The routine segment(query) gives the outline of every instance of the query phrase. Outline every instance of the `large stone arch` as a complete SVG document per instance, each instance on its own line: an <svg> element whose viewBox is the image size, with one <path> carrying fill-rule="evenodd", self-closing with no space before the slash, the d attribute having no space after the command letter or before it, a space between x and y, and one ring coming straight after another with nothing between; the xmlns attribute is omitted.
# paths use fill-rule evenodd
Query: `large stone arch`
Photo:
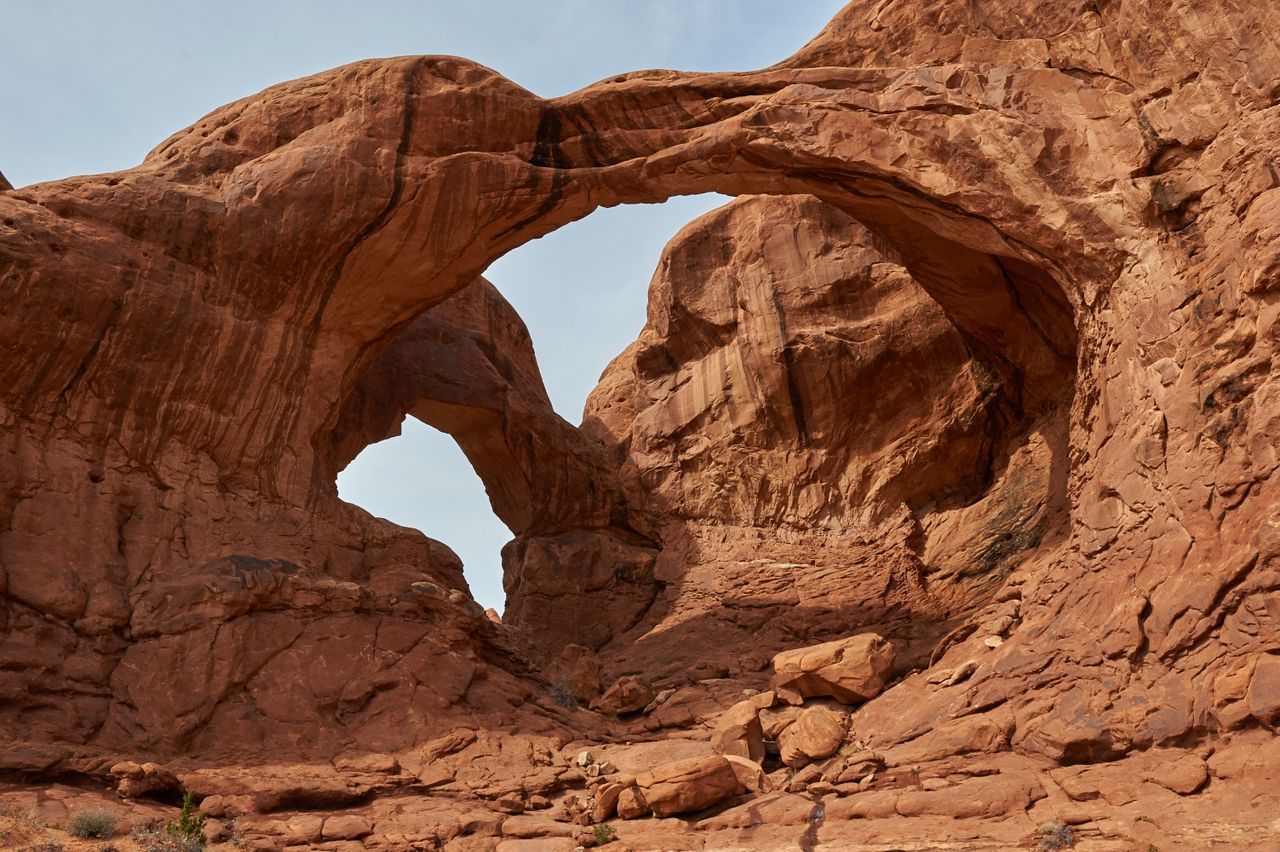
<svg viewBox="0 0 1280 852"><path fill-rule="evenodd" d="M333 434L344 402L373 359L428 309L475 279L494 257L602 205L661 200L677 193L812 194L860 220L935 299L1001 384L1005 421L1017 421L1073 363L1076 322L1116 263L1105 193L1027 218L1024 196L1057 200L1065 177L1042 167L1047 148L1139 152L1140 141L1128 125L1080 116L1071 100L1046 102L1033 123L1010 105L1029 95L1042 72L960 64L906 69L781 67L748 74L694 75L654 72L626 75L557 100L542 100L479 65L445 56L363 62L274 88L224 108L160 145L137 169L5 192L6 316L42 315L18 346L37 355L4 364L5 406L19 425L9 457L19 513L8 534L9 593L38 610L115 625L129 613L123 591L173 570L244 552L300 560L339 577L365 579L404 558L446 586L462 585L455 559L385 530L374 534L335 498L332 475ZM47 582L51 553L41 549L49 517L84 517L55 550L78 555ZM46 488L59 477L90 481L106 499ZM1058 74L1068 95L1107 97ZM1099 188L1073 174L1079 196Z"/></svg>
<svg viewBox="0 0 1280 852"><path fill-rule="evenodd" d="M1010 387L1012 405L1074 351L1070 304L1085 305L1088 288L1115 270L1106 248L1114 238L1095 203L1067 205L1034 220L1022 215L1031 186L1056 198L1036 164L1053 134L1000 107L1017 92L1020 76L955 65L899 71L789 69L742 75L632 75L553 102L542 101L479 66L446 57L360 63L230 105L162 145L134 173L44 187L44 210L102 223L101 228L168 232L180 245L163 247L210 303L269 317L272 330L249 344L269 347L271 357L250 365L239 358L224 368L253 376L238 389L210 389L225 398L222 408L204 422L182 422L163 410L154 427L207 447L231 476L300 500L314 487L314 460L296 455L332 429L340 399L370 358L421 311L473 280L496 256L600 205L660 200L678 192L808 192L862 220L905 263ZM89 351L68 351L28 395L54 394L74 376ZM1141 150L1140 138L1106 123L1066 144ZM196 206L191 233L161 224L176 208ZM276 410L263 399L294 397L306 386L304 405ZM84 366L87 376L112 353L109 341ZM108 298L126 307L141 287L125 295L116 281ZM158 185L166 203L132 206ZM194 344L189 358L217 357ZM1058 117L1046 110L1037 117L1048 127Z"/></svg>
<svg viewBox="0 0 1280 852"><path fill-rule="evenodd" d="M330 465L342 408L368 367L432 307L476 279L495 256L597 207L702 191L814 195L861 221L939 304L999 382L1007 422L1034 412L1066 368L1077 372L1062 515L1069 535L1005 588L1008 606L961 627L921 672L858 711L857 723L887 745L991 734L980 749L1015 748L1056 765L1116 759L1151 746L1209 745L1220 732L1275 727L1277 514L1275 84L1278 49L1255 9L1188 10L1165 3L1008 4L995 13L958 0L922 0L850 9L800 54L775 68L744 74L631 73L548 102L463 59L411 58L365 62L280 86L213 113L126 172L0 191L0 581L5 603L4 730L12 737L101 749L88 757L58 750L13 751L26 769L94 770L106 753L228 753L227 730L250 730L266 751L302 742L301 756L328 759L356 737L368 749L405 749L461 720L479 727L510 724L513 695L545 729L566 730L501 630L468 606L456 559L442 546L370 519L333 499ZM166 674L197 664L205 675L179 695ZM939 738L924 740L939 718L956 719Z"/></svg>

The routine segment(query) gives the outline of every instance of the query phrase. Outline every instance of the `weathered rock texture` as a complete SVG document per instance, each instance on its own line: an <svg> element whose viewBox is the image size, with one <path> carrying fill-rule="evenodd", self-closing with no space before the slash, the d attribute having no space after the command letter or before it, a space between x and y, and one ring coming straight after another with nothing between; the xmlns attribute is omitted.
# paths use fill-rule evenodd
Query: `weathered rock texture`
<svg viewBox="0 0 1280 852"><path fill-rule="evenodd" d="M4 769L103 776L123 758L177 760L183 784L228 797L254 786L257 811L370 803L362 814L253 823L258 833L299 843L365 834L390 848L484 833L471 801L513 814L585 781L553 752L565 738L609 735L598 716L556 707L522 659L553 660L570 641L598 652L608 678L638 673L671 692L640 725L698 728L726 675L757 680L773 652L873 629L895 643L902 680L851 714L851 744L882 751L885 777L855 782L816 765L805 785L840 799L819 816L811 799L756 801L791 844L816 832L845 848L912 833L903 820L957 817L975 843L1025 843L1041 817L1072 821L1128 843L1265 846L1274 793L1280 635L1280 374L1274 366L1280 339L1280 47L1265 3L855 1L796 56L768 70L737 74L632 73L547 101L464 59L425 56L364 62L279 86L219 110L160 145L137 169L0 192L0 708ZM607 371L579 433L550 414L520 321L478 277L502 253L602 206L707 191L800 198L742 200L685 229L662 258L644 333ZM494 625L468 598L457 560L445 547L340 503L333 475L365 443L390 435L407 411L456 434L516 538L505 553L510 624ZM754 831L760 810L724 813L635 836L641 848L687 848L687 831L720 832L726 844L784 842ZM312 760L309 764L236 776L228 764ZM407 805L407 790L444 789L454 798ZM565 798L561 822L591 808Z"/></svg>

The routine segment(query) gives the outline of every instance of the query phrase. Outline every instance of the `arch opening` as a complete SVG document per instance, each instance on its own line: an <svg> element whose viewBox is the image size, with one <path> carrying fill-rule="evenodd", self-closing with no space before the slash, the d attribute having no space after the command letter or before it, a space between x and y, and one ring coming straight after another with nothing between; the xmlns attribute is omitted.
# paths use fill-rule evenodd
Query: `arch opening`
<svg viewBox="0 0 1280 852"><path fill-rule="evenodd" d="M555 233L555 237L508 256L488 272L502 283L502 293L484 279L429 311L402 333L366 374L335 432L338 494L343 500L444 542L459 556L474 599L486 608L503 612L502 547L517 533L531 531L537 502L545 505L554 495L538 493L534 464L551 465L534 446L522 450L521 428L531 428L530 440L543 455L570 439L587 397L607 365L631 342L643 324L654 258L678 227L731 199L721 196L695 196L657 205L635 205L600 211ZM537 285L557 275L554 299ZM535 325L539 343L536 358L529 326Z"/></svg>
<svg viewBox="0 0 1280 852"><path fill-rule="evenodd" d="M880 259L901 269L941 312L973 370L983 403L974 445L984 460L962 484L899 501L908 515L966 509L1011 475L1025 480L1020 447L1034 443L1044 450L1033 491L1011 518L988 517L983 525L996 539L972 545L965 558L987 573L1065 529L1065 500L1068 471L1067 434L1077 346L1076 317L1086 283L1107 272L1105 263L1080 247L1076 232L1032 229L1010 215L1026 163L978 142L969 126L949 124L969 114L963 104L991 82L964 69L936 81L916 72L812 70L711 76L632 75L586 93L546 102L504 90L514 147L504 156L441 154L429 132L420 139L414 122L428 103L406 108L401 128L401 155L389 201L360 231L337 270L317 320L320 333L340 336L348 356L324 380L339 382L313 443L323 457L329 434L346 434L347 399L374 363L405 347L430 309L461 293L503 254L599 209L710 191L736 196L813 197L857 223ZM507 594L526 601L524 613L551 612L548 595L582 595L573 606L608 621L558 635L543 621L546 647L581 640L600 646L661 616L663 590L680 583L681 568L663 564L671 534L659 519L672 508L635 502L635 483L620 475L615 451L560 421L545 425L551 441L541 441L510 412L489 410L482 430L469 419L455 426L476 441L482 431L491 437L486 446L467 451L516 539L503 555ZM900 523L902 575L886 582L925 585L946 521ZM449 58L405 61L411 101L441 98L438 80L475 82L489 72ZM866 109L867 101L889 104L931 98L939 108L932 125L916 121L910 109ZM605 589L627 607L597 607ZM882 523L895 514L883 506L869 521ZM671 126L673 103L688 116ZM590 542L559 540L587 530ZM787 131L798 120L806 133Z"/></svg>
<svg viewBox="0 0 1280 852"><path fill-rule="evenodd" d="M928 582L949 584L971 604L986 599L1013 563L1056 533L1054 509L1065 497L1066 410L1071 400L1075 339L1067 301L1055 297L1051 277L1011 257L944 271L959 293L946 309L916 272L943 268L924 238L905 247L813 196L774 195L741 199L686 226L664 252L650 292L649 325L618 360L631 359L628 380L647 389L673 383L710 357L722 358L725 340L698 339L753 334L751 312L781 323L782 337L766 344L782 366L785 399L757 393L762 415L795 453L845 453L810 477L810 494L789 496L782 507L749 519L722 505L702 505L670 481L659 484L620 471L639 433L634 424L607 422L610 375L607 371L579 429L556 416L542 386L528 333L494 288L481 279L415 319L379 356L361 384L381 387L375 396L455 437L486 485L493 507L517 536L502 552L509 621L552 653L567 642L601 648L627 634L652 629L670 615L684 581L673 561L703 558L696 540L711 523L740 531L809 526L848 538L877 528L897 530L890 581L910 586L904 603L920 608ZM916 425L930 417L931 394L953 394L960 414L910 448L926 457L878 479L868 464L850 474L850 454L891 464L895 426L882 416L876 427L854 435L837 422L850 413L823 402L815 377L824 358L854 365L829 391L848 392L892 364L894 339L876 352L815 347L815 336L861 335L879 311L894 317L877 330L895 333L893 322L927 324L928 332L910 339L911 368L932 375L935 387L912 380L885 405ZM674 291L727 270L739 302L773 293L733 320L734 332ZM813 306L791 292L798 318L836 324L820 332L811 324L788 339L779 292L815 283L812 271L785 273L807 250L837 269L816 284ZM814 638L884 618L884 609L841 606L803 612ZM467 382L436 373L424 386L422 365L458 363L461 349L476 350L485 370L463 369ZM983 338L964 333L955 305L1006 335ZM660 435L675 448L716 423L705 412L701 424ZM702 223L756 209L768 227ZM956 548L941 545L963 523L978 523L984 532ZM351 411L370 412L373 396L347 406L337 436L352 435ZM962 288L985 275L994 294L980 304ZM756 293L743 285L743 264L760 272ZM644 664L672 659L669 636ZM1012 332L995 310L1020 306ZM1002 348L1016 333L1042 347ZM770 448L747 436L745 450L768 456ZM792 427L773 424L781 411L791 411ZM915 636L922 654L938 636ZM768 249L780 233L796 245ZM508 310L521 332L494 317ZM820 511L803 514L798 505L824 502ZM894 300L905 287L914 294L905 306ZM584 614L566 626L565 609ZM772 488L766 474L750 486ZM404 381L410 363L419 384Z"/></svg>
<svg viewBox="0 0 1280 852"><path fill-rule="evenodd" d="M471 597L483 607L501 613L504 606L500 549L513 534L492 511L484 484L452 437L409 415L396 428L397 434L366 446L337 476L337 487L340 498L386 520L419 531L447 545L460 558Z"/></svg>

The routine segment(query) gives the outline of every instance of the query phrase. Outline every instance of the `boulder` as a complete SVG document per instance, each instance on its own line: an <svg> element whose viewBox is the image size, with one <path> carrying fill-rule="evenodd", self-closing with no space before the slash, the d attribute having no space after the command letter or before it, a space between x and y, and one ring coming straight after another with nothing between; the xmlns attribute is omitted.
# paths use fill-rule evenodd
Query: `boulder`
<svg viewBox="0 0 1280 852"><path fill-rule="evenodd" d="M638 776L636 781L653 813L659 817L702 810L740 793L745 789L729 760L719 755L709 755L660 766Z"/></svg>
<svg viewBox="0 0 1280 852"><path fill-rule="evenodd" d="M748 791L756 793L767 793L773 790L772 784L759 762L736 755L726 754L725 758L731 765L741 785Z"/></svg>
<svg viewBox="0 0 1280 852"><path fill-rule="evenodd" d="M890 676L894 659L894 646L878 634L864 633L849 638L782 652L773 658L774 673L773 683L779 699L798 705L804 698L831 697L844 703L860 703L876 696L882 691Z"/></svg>
<svg viewBox="0 0 1280 852"><path fill-rule="evenodd" d="M154 793L180 790L182 786L174 774L161 765L150 762L140 764L130 761L114 764L108 772L116 781L118 795L127 798L135 798Z"/></svg>
<svg viewBox="0 0 1280 852"><path fill-rule="evenodd" d="M764 733L760 717L760 708L772 705L773 693L768 692L742 701L734 705L721 716L713 732L711 739L712 750L723 755L737 755L758 763L764 760Z"/></svg>
<svg viewBox="0 0 1280 852"><path fill-rule="evenodd" d="M620 782L614 781L600 786L596 792L592 815L593 820L598 823L606 821L616 812L620 795L627 786Z"/></svg>
<svg viewBox="0 0 1280 852"><path fill-rule="evenodd" d="M628 787L621 792L617 803L617 813L620 818L629 820L639 818L651 814L651 809L643 792L638 787Z"/></svg>
<svg viewBox="0 0 1280 852"><path fill-rule="evenodd" d="M618 679L595 701L590 705L592 709L610 715L619 716L639 712L653 701L654 695L652 688L639 677L628 675Z"/></svg>
<svg viewBox="0 0 1280 852"><path fill-rule="evenodd" d="M846 714L823 707L812 707L805 710L794 723L783 730L779 737L778 743L783 763L794 768L804 766L814 761L828 757L836 753L842 745L849 726L849 720Z"/></svg>

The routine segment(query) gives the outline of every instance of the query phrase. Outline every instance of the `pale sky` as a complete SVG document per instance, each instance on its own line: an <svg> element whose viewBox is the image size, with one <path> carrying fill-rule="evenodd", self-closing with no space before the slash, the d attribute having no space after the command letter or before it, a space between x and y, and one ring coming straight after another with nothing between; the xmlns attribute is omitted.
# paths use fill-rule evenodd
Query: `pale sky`
<svg viewBox="0 0 1280 852"><path fill-rule="evenodd" d="M219 106L283 81L360 59L409 54L454 54L484 63L541 96L558 96L620 72L644 69L747 70L773 64L799 49L844 5L844 0L547 0L531 3L512 0L345 0L230 0L196 3L177 0L4 0L0 62L0 169L16 187L67 176L119 170L137 164L153 146ZM574 424L603 367L634 338L643 325L647 286L663 245L683 224L728 200L715 195L600 211L502 258L486 273L527 323L556 412ZM483 605L503 609L499 550L512 536L493 515L481 484L451 439L410 419L402 437L371 446L339 478L340 495L373 513L445 541L462 558L474 596Z"/></svg>

